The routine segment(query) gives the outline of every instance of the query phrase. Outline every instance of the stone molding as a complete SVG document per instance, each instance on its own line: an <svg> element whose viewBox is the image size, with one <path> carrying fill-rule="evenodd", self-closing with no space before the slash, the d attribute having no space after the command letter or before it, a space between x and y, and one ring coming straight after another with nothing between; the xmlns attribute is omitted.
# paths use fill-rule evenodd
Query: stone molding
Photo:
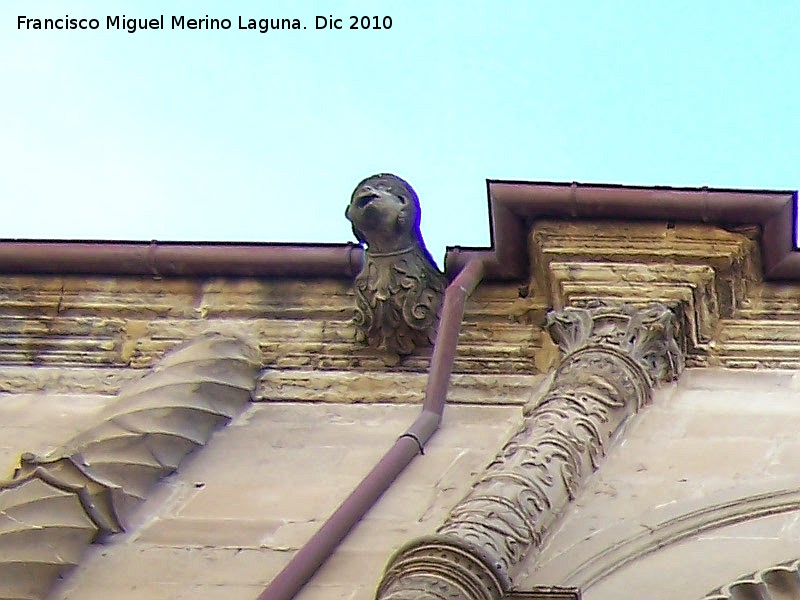
<svg viewBox="0 0 800 600"><path fill-rule="evenodd" d="M453 372L502 375L549 371L555 357L545 331L545 314L551 309L584 305L594 299L639 306L654 300L675 309L685 330L687 367L800 369L800 302L796 283L762 281L758 231L746 228L728 230L708 224L614 221L537 221L526 230L531 270L524 282L483 282L468 301ZM350 282L314 279L166 279L41 276L6 277L0 283L0 364L13 370L0 384L0 392L36 391L56 377L67 385L115 393L114 369L131 369L131 377L148 368L174 346L212 331L258 338L262 364L274 372L309 371L339 375L350 372L386 374L385 352L354 342L356 331L352 318L356 287ZM419 347L390 372L426 373L430 354ZM78 368L101 370L112 379L94 384L80 378Z"/></svg>
<svg viewBox="0 0 800 600"><path fill-rule="evenodd" d="M580 592L577 588L567 587L539 586L529 590L508 590L509 582L503 580L486 564L490 557L484 556L475 548L462 545L457 540L443 540L437 537L415 539L397 552L397 560L391 560L391 575L388 571L383 582L389 585L398 577L418 569L430 569L430 555L436 555L439 560L436 572L409 582L405 585L385 592L379 588L378 597L394 600L462 600L466 598L517 600L580 600Z"/></svg>
<svg viewBox="0 0 800 600"><path fill-rule="evenodd" d="M646 530L610 544L604 549L579 563L563 579L566 585L574 585L585 591L621 568L651 553L705 532L767 516L800 510L800 488L791 488L753 494L716 503L669 519L659 520L654 519L646 525Z"/></svg>
<svg viewBox="0 0 800 600"><path fill-rule="evenodd" d="M532 550L540 545L543 535L568 502L573 499L586 476L598 467L606 445L618 427L650 399L653 384L674 380L683 368L676 318L667 307L655 303L641 310L628 306L595 305L585 308L569 308L548 317L549 333L565 355L553 373L549 384L527 409L521 426L477 480L469 494L459 502L433 537L412 542L392 558L377 593L378 600L402 600L413 598L480 600L497 600L510 590L516 565ZM468 554L455 561L453 547ZM482 586L465 588L465 581L483 582Z"/></svg>
<svg viewBox="0 0 800 600"><path fill-rule="evenodd" d="M685 329L687 360L691 366L705 366L718 350L716 340L721 322L734 318L747 306L750 294L760 286L758 243L747 233L727 231L716 227L683 224L606 222L564 224L542 220L534 225L529 235L531 272L526 295L530 305L545 304L559 310L567 306L581 306L598 299L611 303L627 303L640 306L648 302L658 302L675 309Z"/></svg>
<svg viewBox="0 0 800 600"><path fill-rule="evenodd" d="M685 334L686 365L690 367L704 367L794 369L800 368L800 338L797 333L800 310L796 283L763 281L760 244L763 234L759 229L745 226L728 229L712 225L662 221L644 222L616 221L562 221L540 220L532 224L528 236L530 274L513 309L516 319L536 325L542 324L547 306L559 310L567 306L582 306L596 299L611 303L626 303L641 306L648 302L660 302L675 310Z"/></svg>
<svg viewBox="0 0 800 600"><path fill-rule="evenodd" d="M491 555L474 546L457 539L434 536L415 539L397 552L390 562L376 596L382 600L495 600L502 598L510 586L509 580L490 566Z"/></svg>
<svg viewBox="0 0 800 600"><path fill-rule="evenodd" d="M294 370L281 371L267 369L262 372L254 397L254 402L308 402L376 404L417 404L424 395L428 376L422 373L400 372L361 372ZM530 389L541 382L543 375L452 374L448 392L448 404L491 405L524 405L530 397Z"/></svg>
<svg viewBox="0 0 800 600"><path fill-rule="evenodd" d="M77 564L86 546L102 536L124 531L135 510L146 498L151 488L162 478L174 472L187 454L206 443L215 428L227 422L246 405L254 389L260 364L255 350L239 340L217 336L207 336L190 343L165 357L150 374L124 388L117 402L104 411L99 423L45 456L24 453L11 480L0 481L0 599L43 598L55 579Z"/></svg>
<svg viewBox="0 0 800 600"><path fill-rule="evenodd" d="M731 582L707 594L702 600L751 600L758 599L793 600L800 599L800 558L798 558L765 568Z"/></svg>

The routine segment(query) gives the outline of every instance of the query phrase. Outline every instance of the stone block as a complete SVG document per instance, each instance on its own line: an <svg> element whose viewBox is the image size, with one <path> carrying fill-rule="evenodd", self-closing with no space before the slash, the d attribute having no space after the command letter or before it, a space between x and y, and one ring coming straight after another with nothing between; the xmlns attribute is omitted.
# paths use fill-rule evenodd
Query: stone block
<svg viewBox="0 0 800 600"><path fill-rule="evenodd" d="M681 390L701 390L713 392L719 392L726 390L743 392L750 391L754 392L775 391L775 388L791 388L797 380L796 372L789 370L765 370L761 371L715 368L705 368L703 369L687 369L681 374L678 384Z"/></svg>
<svg viewBox="0 0 800 600"><path fill-rule="evenodd" d="M294 600L329 600L334 598L338 600L374 600L374 596L375 588L368 586L362 586L353 584L329 585L317 584L312 582L308 584L296 595Z"/></svg>
<svg viewBox="0 0 800 600"><path fill-rule="evenodd" d="M244 519L163 518L159 518L150 523L135 536L137 542L163 546L209 547L226 548L237 547L258 548L283 525L283 520Z"/></svg>
<svg viewBox="0 0 800 600"><path fill-rule="evenodd" d="M267 488L260 482L251 480L234 485L207 484L175 512L179 517L215 520L240 519L244 515L257 516L262 519L273 520L283 519L294 520L314 519L328 516L343 498L341 486L334 483L325 486L299 487L287 490L276 487Z"/></svg>
<svg viewBox="0 0 800 600"><path fill-rule="evenodd" d="M107 591L139 586L143 583L175 585L190 582L196 585L220 586L225 585L264 585L273 578L288 561L291 553L260 549L177 547L161 546L137 543L94 547L85 561L78 567L66 588L78 590L84 585L105 586Z"/></svg>
<svg viewBox="0 0 800 600"><path fill-rule="evenodd" d="M335 586L344 589L351 590L355 587L377 585L388 555L369 550L361 551L360 550L338 550L317 572L308 584L311 588Z"/></svg>

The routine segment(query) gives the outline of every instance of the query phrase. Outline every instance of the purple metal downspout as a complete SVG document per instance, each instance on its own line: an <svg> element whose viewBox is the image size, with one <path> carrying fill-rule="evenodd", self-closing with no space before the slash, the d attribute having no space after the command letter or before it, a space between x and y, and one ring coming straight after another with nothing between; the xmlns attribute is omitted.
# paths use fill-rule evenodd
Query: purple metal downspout
<svg viewBox="0 0 800 600"><path fill-rule="evenodd" d="M477 259L467 263L445 292L441 320L431 360L428 380L421 413L406 431L321 527L259 596L257 600L291 600L330 556L356 523L363 517L416 455L422 453L424 446L438 428L442 417L466 300L483 278L484 272L483 260Z"/></svg>

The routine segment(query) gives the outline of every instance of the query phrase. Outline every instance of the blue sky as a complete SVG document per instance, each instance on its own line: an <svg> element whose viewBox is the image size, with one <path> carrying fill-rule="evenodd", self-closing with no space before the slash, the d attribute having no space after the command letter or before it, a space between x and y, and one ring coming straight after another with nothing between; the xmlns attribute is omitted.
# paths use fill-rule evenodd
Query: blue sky
<svg viewBox="0 0 800 600"><path fill-rule="evenodd" d="M127 2L70 0L26 2L5 0L0 9L0 114L0 196L6 209L0 221L0 238L341 242L353 239L343 213L353 187L363 177L381 171L395 172L413 184L423 203L422 231L434 256L440 261L446 245L485 245L489 241L485 179L505 179L781 189L800 188L796 143L800 135L800 5L791 0L764 2L583 2L495 1L363 2L147 1ZM101 20L99 31L18 31L18 15L41 18L92 17ZM389 30L315 30L316 15L336 15L348 26L348 15L391 16ZM167 29L128 33L104 28L107 15L145 18L164 15ZM172 16L230 18L233 26L227 31L178 31L168 28ZM307 30L260 32L237 29L239 18L298 18Z"/></svg>

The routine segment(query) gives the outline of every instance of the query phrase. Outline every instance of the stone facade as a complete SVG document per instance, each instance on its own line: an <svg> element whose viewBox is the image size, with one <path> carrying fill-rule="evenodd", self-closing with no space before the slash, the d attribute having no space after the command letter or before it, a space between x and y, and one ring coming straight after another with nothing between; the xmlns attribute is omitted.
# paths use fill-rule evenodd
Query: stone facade
<svg viewBox="0 0 800 600"><path fill-rule="evenodd" d="M797 558L800 545L798 477L792 459L797 450L796 430L800 420L800 377L795 370L752 371L721 369L690 369L675 383L658 390L652 402L621 432L599 471L584 486L538 554L528 559L519 585L551 582L579 586L588 600L643 596L665 599L719 597L710 593L754 573ZM731 598L774 596L740 595L727 591ZM773 597L796 598L794 594Z"/></svg>
<svg viewBox="0 0 800 600"><path fill-rule="evenodd" d="M490 276L467 301L442 427L297 597L303 600L374 598L388 563L390 575L404 549L422 547L416 540L457 539L447 551L473 548L500 582L487 598L569 598L577 587L585 600L641 595L662 600L749 598L766 590L790 599L800 550L800 489L792 468L800 408L796 370L800 367L800 288L792 282L764 280L762 228L659 220L551 220L544 215L520 233L528 250L524 280ZM353 279L313 278L82 276L66 275L7 275L0 278L0 402L2 475L9 481L23 452L45 455L98 424L123 391L144 382L166 353L210 333L240 339L254 349L253 401L152 490L126 519L125 531L95 539L73 569L62 570L48 600L115 598L255 599L416 416L424 392L431 350L420 346L395 365L378 350L355 342ZM580 335L548 328L547 314L592 310L597 300L632 317L656 302L670 315L672 347L640 355L645 373L658 360L667 361L670 377L648 373L645 397L621 400L609 391L630 374L605 377L579 360ZM539 445L573 407L595 415L565 436L583 443L571 463L541 457L552 485L540 500L523 548L508 550L470 515L489 500L517 510L507 490L525 480L525 459L507 473L496 465L514 444L542 453ZM603 344L634 339L621 320L604 330ZM615 414L591 402L631 405ZM521 441L521 431L543 434L532 441ZM581 436L597 429L599 444ZM0 521L0 540L13 529ZM675 382L679 363L687 367Z"/></svg>
<svg viewBox="0 0 800 600"><path fill-rule="evenodd" d="M132 278L19 276L3 278L0 361L4 363L0 409L4 425L3 452L8 477L23 452L45 454L99 422L122 390L146 378L161 356L186 342L214 332L248 340L256 347L261 368L254 392L254 403L154 490L133 517L126 532L107 537L84 553L80 565L52 590L50 598L106 598L110 588L118 598L254 598L413 420L425 387L429 349L406 358L400 368L388 369L379 352L354 343L352 283L334 281L189 280ZM461 335L446 420L439 432L300 595L304 598L370 598L389 554L407 540L435 526L511 430L541 373L527 366L544 356L541 330L515 327L505 308L507 296L516 297L517 286L489 285L477 292L469 306L470 319Z"/></svg>

